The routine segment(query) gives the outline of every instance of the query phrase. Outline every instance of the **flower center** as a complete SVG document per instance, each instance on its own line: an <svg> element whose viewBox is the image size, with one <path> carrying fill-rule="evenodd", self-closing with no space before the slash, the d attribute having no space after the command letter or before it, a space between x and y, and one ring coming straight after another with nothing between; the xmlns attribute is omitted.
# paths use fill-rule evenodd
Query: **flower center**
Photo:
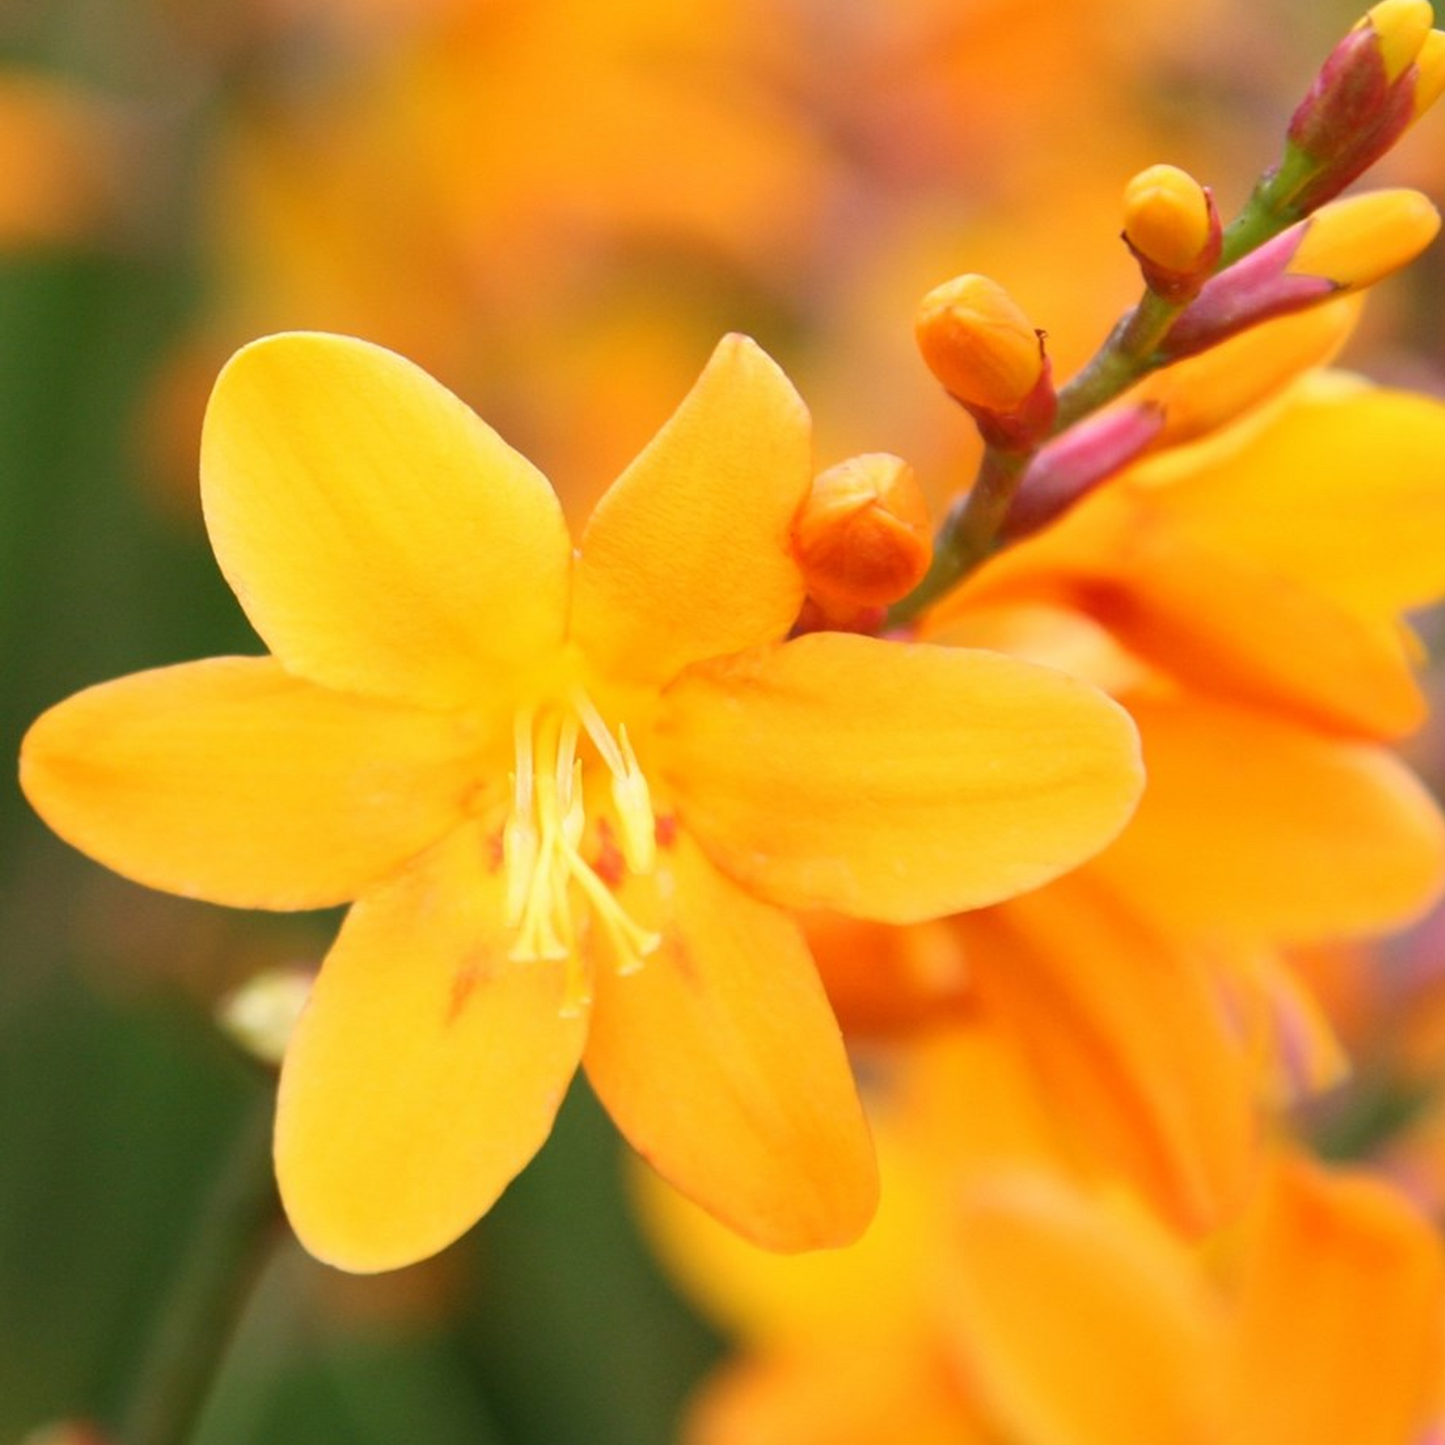
<svg viewBox="0 0 1445 1445"><path fill-rule="evenodd" d="M591 917L606 935L620 974L635 972L658 945L660 936L639 926L621 906L605 881L580 852L586 825L582 761L577 752L584 730L609 774L611 798L622 860L633 875L650 872L656 857L655 824L647 782L639 767L624 725L614 735L593 702L578 688L566 701L518 710L514 724L515 761L512 804L501 835L506 887L506 923L517 931L509 956L513 961L568 960L570 964L562 1012L574 1016L590 1001L590 986L579 956L573 906L577 890L585 898Z"/></svg>

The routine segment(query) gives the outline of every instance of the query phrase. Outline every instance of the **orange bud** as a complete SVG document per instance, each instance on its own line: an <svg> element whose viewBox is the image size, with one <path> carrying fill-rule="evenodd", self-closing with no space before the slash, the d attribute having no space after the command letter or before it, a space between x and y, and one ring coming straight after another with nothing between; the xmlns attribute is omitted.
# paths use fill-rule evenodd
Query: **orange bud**
<svg viewBox="0 0 1445 1445"><path fill-rule="evenodd" d="M926 364L951 395L969 408L1004 415L1013 413L1031 396L1043 376L1045 362L1039 334L1001 286L987 277L968 273L934 288L921 302L915 323L917 341Z"/></svg>
<svg viewBox="0 0 1445 1445"><path fill-rule="evenodd" d="M793 550L811 595L831 617L844 618L868 608L884 607L906 595L922 579L931 561L931 529L927 508L912 468L898 457L886 454L867 454L847 460L819 474L793 525Z"/></svg>

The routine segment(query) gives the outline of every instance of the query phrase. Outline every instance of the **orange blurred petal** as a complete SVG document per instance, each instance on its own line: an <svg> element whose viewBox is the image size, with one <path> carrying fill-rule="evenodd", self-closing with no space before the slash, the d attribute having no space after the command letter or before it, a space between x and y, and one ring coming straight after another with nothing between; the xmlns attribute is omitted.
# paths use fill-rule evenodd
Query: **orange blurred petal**
<svg viewBox="0 0 1445 1445"><path fill-rule="evenodd" d="M660 855L657 874L627 883L621 901L634 918L663 934L662 944L635 973L624 976L601 964L585 1063L592 1083L629 1142L672 1184L742 1235L765 1248L792 1251L847 1243L859 1236L877 1204L877 1178L872 1146L838 1031L796 923L751 897L716 871L684 834Z"/></svg>
<svg viewBox="0 0 1445 1445"><path fill-rule="evenodd" d="M1316 1445L1325 1440L1354 1445L1413 1445L1422 1438L1429 1416L1445 1294L1445 1275L1439 1241L1428 1223L1384 1185L1360 1175L1331 1176L1304 1161L1287 1161L1275 1171L1259 1218L1241 1289L1235 1340L1231 1445Z"/></svg>
<svg viewBox="0 0 1445 1445"><path fill-rule="evenodd" d="M108 866L151 887L239 907L314 908L350 900L436 840L478 801L477 759L486 754L487 732L468 722L336 693L290 677L270 658L221 658L149 671L90 688L49 710L32 726L21 751L21 783L32 803L57 834Z"/></svg>
<svg viewBox="0 0 1445 1445"><path fill-rule="evenodd" d="M1192 1287L1186 1260L1140 1222L1117 1217L1041 1176L1001 1179L966 1202L954 1242L958 1264L955 1299L960 1349L1009 1437L1035 1445L1208 1445L1231 1438L1209 1427L1216 1407L1201 1300Z"/></svg>
<svg viewBox="0 0 1445 1445"><path fill-rule="evenodd" d="M511 933L502 924L504 884L486 835L475 825L459 830L413 865L395 884L355 905L323 967L282 1068L276 1135L276 1167L286 1212L306 1248L323 1261L360 1273L404 1266L443 1249L480 1217L545 1140L579 1058L586 1022L561 1016L565 967L560 963L513 963L505 956Z"/></svg>
<svg viewBox="0 0 1445 1445"><path fill-rule="evenodd" d="M1194 699L1187 707L1141 701L1132 707L1144 741L1150 785L1132 825L1095 866L1148 915L1169 926L1258 935L1298 942L1400 924L1424 910L1445 878L1445 823L1427 791L1397 758L1375 746L1320 736L1266 715Z"/></svg>
<svg viewBox="0 0 1445 1445"><path fill-rule="evenodd" d="M1001 1028L1018 1041L1044 1097L1056 1105L1066 1141L1086 1167L1121 1174L1179 1227L1197 1233L1230 1216L1246 1193L1257 1160L1256 1073L1229 1024L1208 961L1151 928L1101 888L1091 868L1025 898L955 921L975 970L976 986Z"/></svg>

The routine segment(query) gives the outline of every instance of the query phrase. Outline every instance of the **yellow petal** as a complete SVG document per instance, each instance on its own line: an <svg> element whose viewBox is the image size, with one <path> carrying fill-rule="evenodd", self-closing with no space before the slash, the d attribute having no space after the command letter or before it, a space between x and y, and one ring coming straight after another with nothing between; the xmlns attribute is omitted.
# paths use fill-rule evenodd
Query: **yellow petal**
<svg viewBox="0 0 1445 1445"><path fill-rule="evenodd" d="M1099 884L1092 866L1024 898L955 921L966 955L974 966L976 988L1000 1031L1016 1042L1077 1159L1089 1172L1122 1175L1179 1229L1198 1234L1232 1215L1247 1192L1257 1161L1256 1073L1231 1026L1208 958L1148 926Z"/></svg>
<svg viewBox="0 0 1445 1445"><path fill-rule="evenodd" d="M1210 1428L1218 1404L1212 1392L1217 1383L1201 1298L1195 1293L1185 1259L1139 1220L1118 1218L1041 1175L1001 1180L966 1202L955 1239L958 1263L954 1297L962 1352L1003 1425L1005 1437L1039 1445L1209 1445L1230 1438Z"/></svg>
<svg viewBox="0 0 1445 1445"><path fill-rule="evenodd" d="M1437 1370L1439 1328L1445 1285L1439 1241L1428 1223L1383 1184L1359 1175L1331 1176L1304 1161L1288 1161L1276 1171L1255 1227L1242 1284L1235 1340L1231 1445L1313 1445L1328 1440L1360 1445L1413 1445L1424 1437Z"/></svg>
<svg viewBox="0 0 1445 1445"><path fill-rule="evenodd" d="M440 837L480 795L487 738L460 720L336 693L290 677L270 658L222 658L145 672L85 690L41 716L27 735L21 755L21 783L37 811L61 837L116 871L155 888L235 906L289 909L328 906L354 897Z"/></svg>
<svg viewBox="0 0 1445 1445"><path fill-rule="evenodd" d="M803 579L790 550L790 525L811 484L810 426L807 411L783 373L751 340L733 335L720 343L699 380L673 416L600 501L582 537L576 579L573 633L599 671L637 682L662 682L689 663L781 637L794 621L803 598Z"/></svg>
<svg viewBox="0 0 1445 1445"><path fill-rule="evenodd" d="M565 628L570 546L558 503L545 479L448 391L399 355L348 337L299 333L266 338L241 350L223 370L208 406L202 440L202 488L207 524L220 565L258 632L292 672L341 688L425 704L454 704L559 645Z"/></svg>
<svg viewBox="0 0 1445 1445"><path fill-rule="evenodd" d="M1181 473L1163 463L1143 473L1143 483L1160 487L1150 502L1167 512L1169 523L1200 545L1234 554L1316 587L1342 605L1381 618L1438 599L1445 591L1445 479L1439 461L1445 450L1445 404L1421 396L1363 388L1339 395L1323 382L1297 391L1295 400L1239 452Z"/></svg>
<svg viewBox="0 0 1445 1445"><path fill-rule="evenodd" d="M275 1145L278 1178L286 1211L301 1241L317 1258L355 1272L372 1272L406 1265L443 1249L480 1217L544 1141L577 1064L586 1023L561 1016L563 964L508 962L509 933L502 925L504 883L488 838L474 825L459 830L411 867L395 884L355 905L326 961L287 1054L281 1078Z"/></svg>
<svg viewBox="0 0 1445 1445"><path fill-rule="evenodd" d="M787 906L821 907L891 922L909 922L980 906L1040 884L1091 855L1117 832L1131 812L1141 784L1134 731L1125 713L1098 692L1060 673L999 655L820 634L691 670L665 693L657 738L659 760L684 819L719 866L749 887Z"/></svg>
<svg viewBox="0 0 1445 1445"><path fill-rule="evenodd" d="M663 934L663 942L637 972L623 976L603 963L598 967L592 1025L585 1060L589 1078L629 1142L675 1187L754 1243L781 1252L840 1245L859 1237L877 1204L877 1178L872 1146L838 1030L796 923L755 900L718 874L684 834L660 855L657 875L624 886L623 903L634 918Z"/></svg>
<svg viewBox="0 0 1445 1445"><path fill-rule="evenodd" d="M1445 880L1445 824L1425 788L1393 755L1375 746L1325 737L1263 714L1192 698L1187 706L1139 701L1132 707L1144 741L1150 784L1135 821L1094 866L1143 910L1167 926L1229 931L1297 942L1397 925L1424 910Z"/></svg>

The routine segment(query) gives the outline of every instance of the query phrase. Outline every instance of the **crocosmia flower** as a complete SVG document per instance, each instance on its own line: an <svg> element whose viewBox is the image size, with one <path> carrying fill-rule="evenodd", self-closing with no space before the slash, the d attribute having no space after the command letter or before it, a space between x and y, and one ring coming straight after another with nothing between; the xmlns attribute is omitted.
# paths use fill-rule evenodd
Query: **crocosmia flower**
<svg viewBox="0 0 1445 1445"><path fill-rule="evenodd" d="M352 338L296 333L255 342L219 378L203 430L201 487L218 562L272 656L215 659L151 671L82 692L35 723L21 759L25 790L54 830L98 860L148 885L233 906L297 909L355 900L289 1045L280 1083L275 1157L284 1204L301 1239L318 1257L359 1272L401 1266L446 1246L479 1217L542 1143L579 1060L627 1139L668 1178L741 1234L780 1251L841 1243L859 1234L876 1205L874 1156L838 1032L791 909L817 908L902 923L978 907L1043 882L1100 848L1126 821L1141 786L1134 727L1115 703L1064 674L992 653L819 633L786 640L804 596L789 529L812 480L808 414L783 374L746 338L725 339L682 406L600 502L575 548L548 482L451 394L403 358Z"/></svg>

